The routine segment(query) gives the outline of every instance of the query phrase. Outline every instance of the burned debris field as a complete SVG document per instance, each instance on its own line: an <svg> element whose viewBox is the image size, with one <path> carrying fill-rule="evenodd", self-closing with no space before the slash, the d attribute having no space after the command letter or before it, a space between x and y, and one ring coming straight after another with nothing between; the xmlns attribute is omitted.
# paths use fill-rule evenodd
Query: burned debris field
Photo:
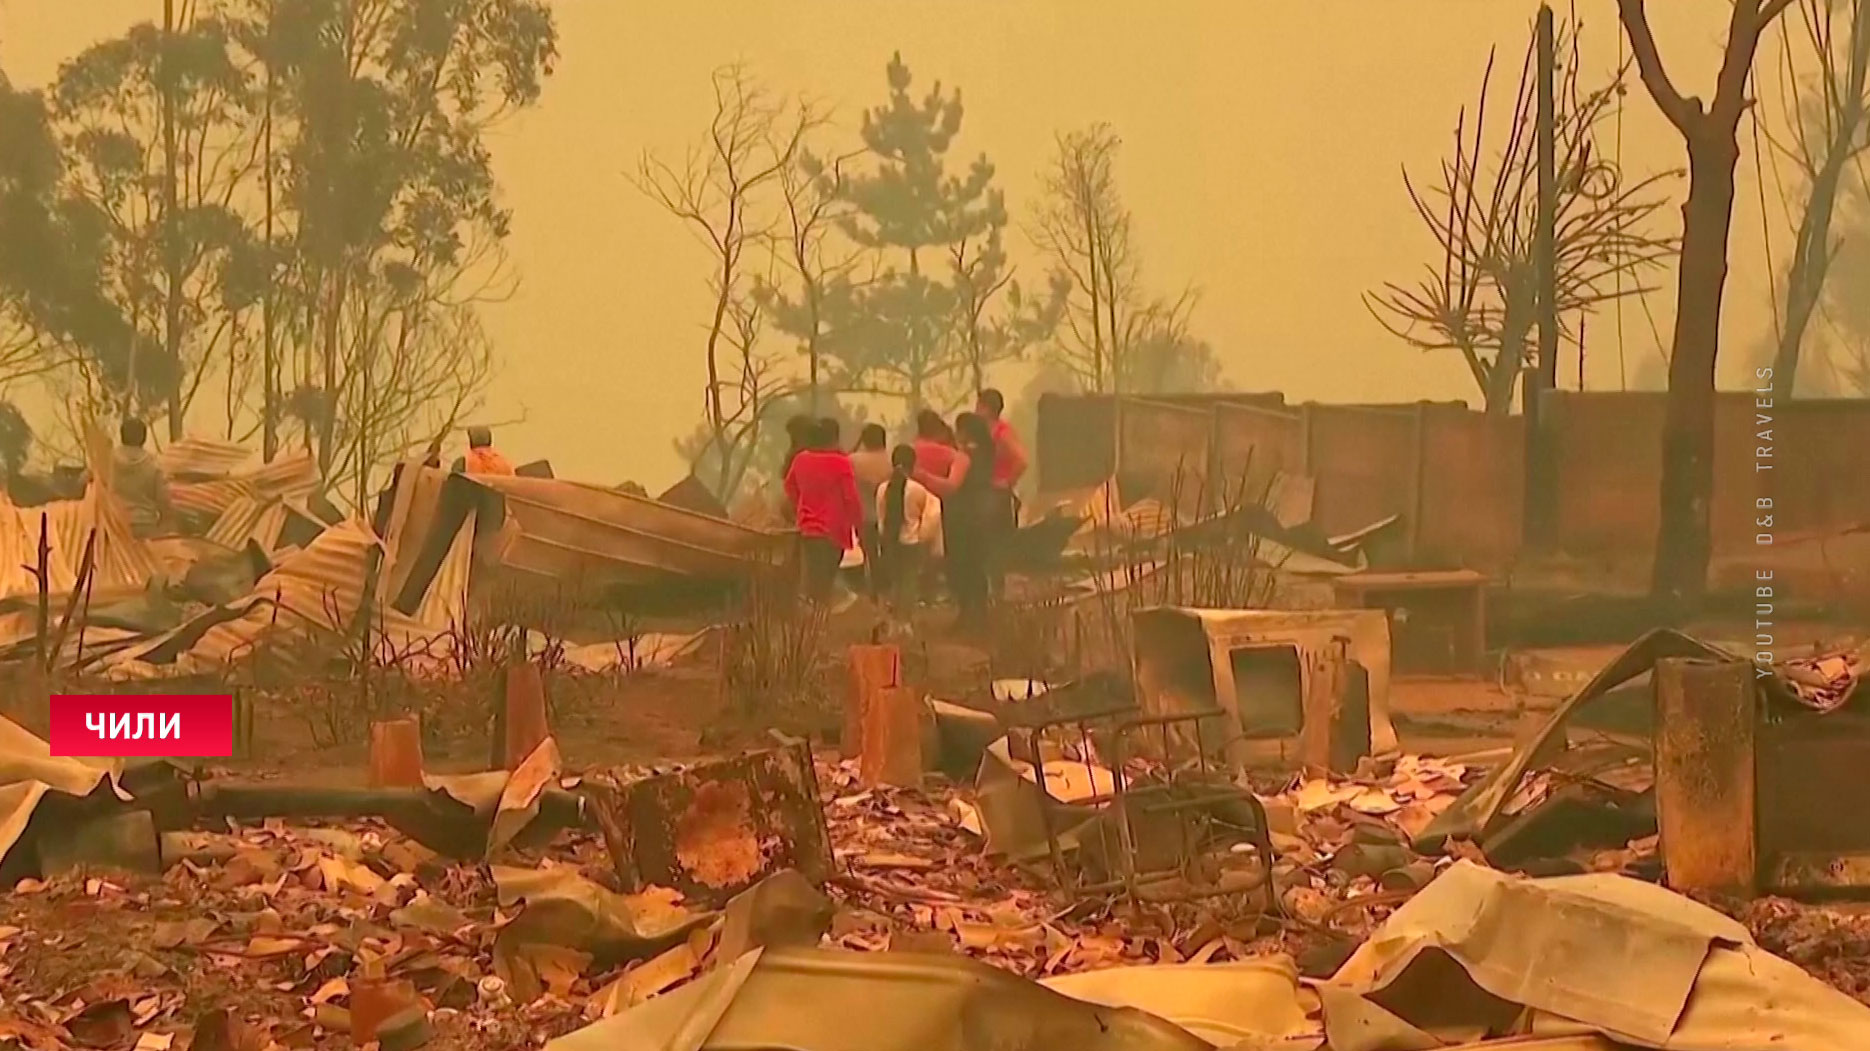
<svg viewBox="0 0 1870 1051"><path fill-rule="evenodd" d="M672 5L493 0L14 0L0 6L0 1051L1865 1051L1870 1040L1870 585L1869 0L1455 4L1147 5Z"/></svg>

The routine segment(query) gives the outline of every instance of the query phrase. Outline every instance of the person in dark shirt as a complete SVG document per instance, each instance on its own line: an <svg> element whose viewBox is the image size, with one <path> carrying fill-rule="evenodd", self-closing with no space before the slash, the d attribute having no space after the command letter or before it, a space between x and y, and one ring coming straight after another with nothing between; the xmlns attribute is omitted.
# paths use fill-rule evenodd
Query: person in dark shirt
<svg viewBox="0 0 1870 1051"><path fill-rule="evenodd" d="M838 448L838 426L834 420L818 420L813 445L794 456L784 480L786 495L794 507L807 595L817 601L829 601L844 553L856 545L863 514L849 457Z"/></svg>
<svg viewBox="0 0 1870 1051"><path fill-rule="evenodd" d="M977 414L963 413L955 423L958 446L947 476L939 476L918 469L915 478L941 499L946 566L950 587L965 625L982 629L990 596L989 571L995 560L994 549L1000 535L997 523L1002 504L1000 493L993 485L994 446L989 423Z"/></svg>
<svg viewBox="0 0 1870 1051"><path fill-rule="evenodd" d="M1014 428L1003 418L1005 403L1002 393L995 388L983 388L977 395L976 414L986 421L993 444L993 466L991 480L996 496L992 527L996 534L993 546L994 558L987 568L990 587L996 598L1004 592L1005 556L1011 550L1018 527L1020 507L1016 489L1028 466L1027 454Z"/></svg>
<svg viewBox="0 0 1870 1051"><path fill-rule="evenodd" d="M887 433L881 425L872 423L863 427L850 457L860 499L864 509L862 528L859 539L864 555L863 575L871 598L880 598L884 593L886 568L879 537L877 504L873 498L878 487L889 480L893 470L890 451L887 446Z"/></svg>

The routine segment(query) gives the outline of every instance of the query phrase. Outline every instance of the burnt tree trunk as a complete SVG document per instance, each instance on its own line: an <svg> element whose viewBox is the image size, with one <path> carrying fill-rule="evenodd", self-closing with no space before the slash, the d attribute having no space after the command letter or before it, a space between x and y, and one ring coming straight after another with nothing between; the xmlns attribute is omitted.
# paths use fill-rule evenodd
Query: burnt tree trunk
<svg viewBox="0 0 1870 1051"><path fill-rule="evenodd" d="M1710 511L1714 477L1713 455L1715 376L1738 153L1733 127L1706 129L1688 140L1690 187L1683 209L1683 231L1662 450L1659 527L1652 577L1653 595L1680 601L1701 596L1712 551Z"/></svg>
<svg viewBox="0 0 1870 1051"><path fill-rule="evenodd" d="M1712 103L1680 94L1664 66L1647 18L1645 0L1618 0L1619 15L1643 82L1656 105L1683 137L1689 162L1689 193L1685 202L1667 406L1663 430L1658 532L1651 584L1653 596L1681 608L1704 593L1712 549L1710 513L1713 482L1715 375L1738 155L1738 125L1749 106L1748 81L1761 34L1793 0L1733 0L1729 29Z"/></svg>

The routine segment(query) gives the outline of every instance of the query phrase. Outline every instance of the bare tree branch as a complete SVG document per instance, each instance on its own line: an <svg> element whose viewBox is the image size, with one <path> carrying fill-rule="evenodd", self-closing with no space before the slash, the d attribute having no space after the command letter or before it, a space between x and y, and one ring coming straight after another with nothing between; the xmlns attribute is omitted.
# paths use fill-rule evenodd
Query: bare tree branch
<svg viewBox="0 0 1870 1051"><path fill-rule="evenodd" d="M815 225L800 233L797 226L805 217L792 211L796 195L786 192L810 135L827 121L824 112L808 101L776 98L743 65L722 67L713 74L714 113L700 144L690 149L679 168L647 152L631 180L638 189L693 232L711 255L710 287L715 295L704 344L703 419L715 464L714 491L726 499L745 470L732 453L741 447L748 426L756 428L776 382L770 377L774 362L753 351L765 311L756 292L761 283L746 273L749 249L770 251L781 231L791 224L809 256L820 236ZM773 204L771 191L780 191L781 207Z"/></svg>
<svg viewBox="0 0 1870 1051"><path fill-rule="evenodd" d="M1505 141L1491 157L1487 153L1487 112L1494 59L1489 57L1471 130L1465 109L1455 123L1453 156L1441 164L1434 183L1422 187L1404 171L1404 186L1414 211L1437 245L1442 261L1415 284L1388 283L1365 296L1364 303L1385 329L1423 351L1459 350L1489 412L1509 412L1514 391L1533 350L1529 338L1535 321L1536 173L1533 53L1528 49ZM1576 26L1561 28L1556 147L1558 194L1555 253L1556 299L1563 337L1576 339L1570 325L1587 310L1615 298L1640 294L1647 286L1641 277L1674 256L1676 241L1647 232L1652 218L1667 204L1664 184L1675 172L1627 181L1615 160L1600 155L1595 146L1597 125L1611 114L1627 72L1621 70L1604 88L1582 88Z"/></svg>

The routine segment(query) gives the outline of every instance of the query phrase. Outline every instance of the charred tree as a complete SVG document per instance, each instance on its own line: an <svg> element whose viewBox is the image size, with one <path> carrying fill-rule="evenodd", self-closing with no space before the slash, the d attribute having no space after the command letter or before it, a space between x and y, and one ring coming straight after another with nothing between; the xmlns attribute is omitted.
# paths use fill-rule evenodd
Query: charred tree
<svg viewBox="0 0 1870 1051"><path fill-rule="evenodd" d="M1711 546L1715 374L1739 149L1737 126L1750 105L1746 87L1761 35L1793 0L1734 0L1726 44L1712 102L1682 95L1666 70L1649 23L1645 0L1619 0L1619 14L1641 78L1658 107L1683 138L1688 159L1689 190L1682 208L1683 220L1667 403L1662 442L1662 474L1659 496L1660 520L1652 576L1652 595L1677 604L1700 597L1705 589Z"/></svg>

